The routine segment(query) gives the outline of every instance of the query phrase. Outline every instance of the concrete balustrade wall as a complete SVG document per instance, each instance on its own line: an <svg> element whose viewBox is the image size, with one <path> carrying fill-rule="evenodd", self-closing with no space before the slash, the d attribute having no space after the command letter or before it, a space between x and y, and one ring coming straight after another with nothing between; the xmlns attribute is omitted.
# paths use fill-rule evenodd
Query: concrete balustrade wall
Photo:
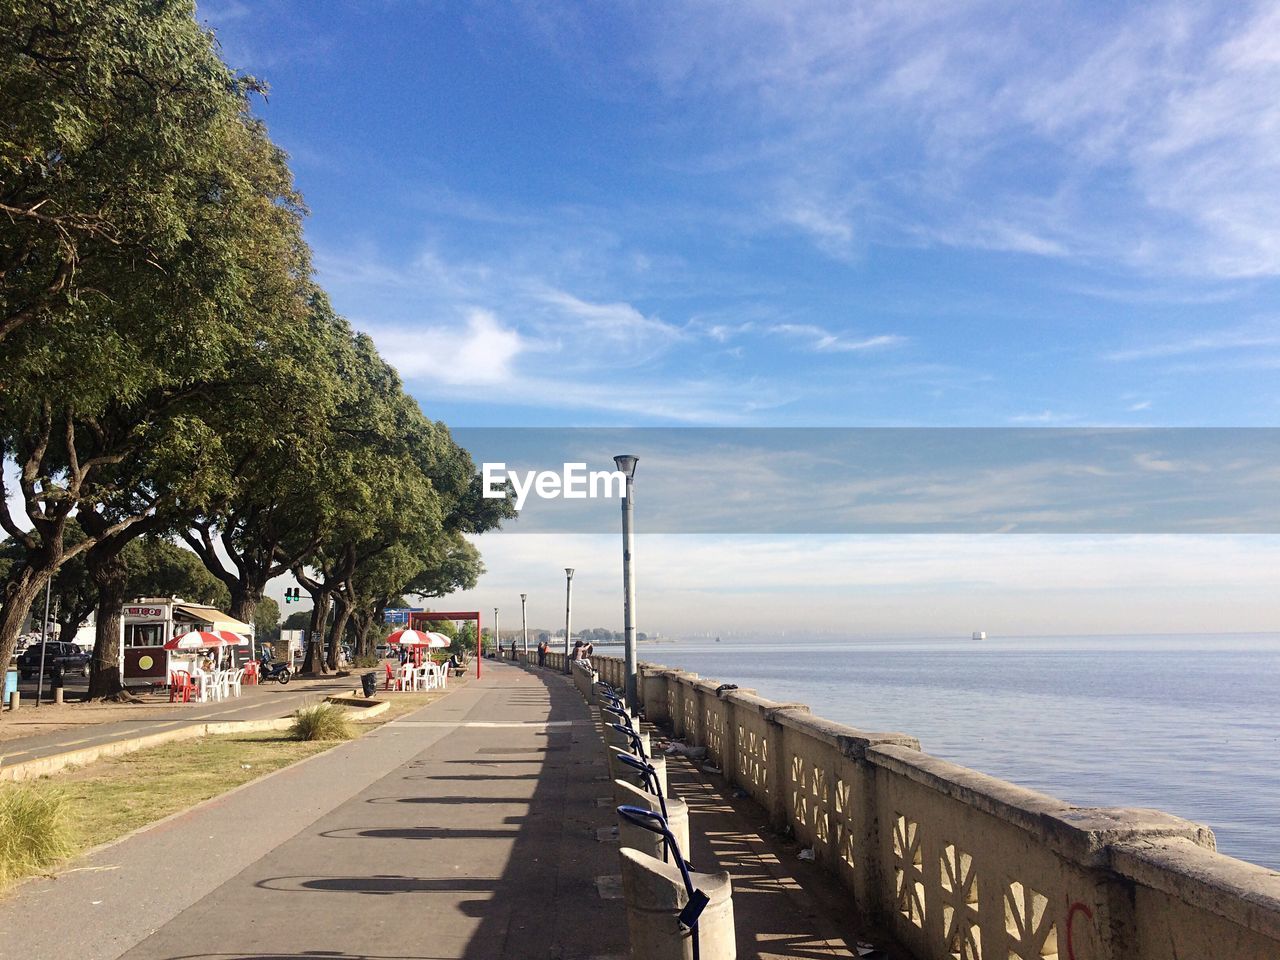
<svg viewBox="0 0 1280 960"><path fill-rule="evenodd" d="M764 807L777 829L789 828L820 864L839 878L858 910L884 924L921 960L1173 960L1206 957L1240 960L1280 959L1280 874L1216 853L1210 829L1156 810L1078 807L923 753L910 735L863 731L814 717L804 704L781 704L677 670L642 662L640 683L646 715L692 746L706 747L709 761ZM601 679L622 688L624 661L597 655L590 658ZM546 665L563 670L564 654L550 654Z"/></svg>

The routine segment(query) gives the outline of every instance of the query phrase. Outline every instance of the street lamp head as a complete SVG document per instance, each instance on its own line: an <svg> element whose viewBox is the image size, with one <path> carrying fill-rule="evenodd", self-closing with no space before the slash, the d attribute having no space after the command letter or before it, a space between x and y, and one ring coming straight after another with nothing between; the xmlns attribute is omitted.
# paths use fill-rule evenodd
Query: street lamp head
<svg viewBox="0 0 1280 960"><path fill-rule="evenodd" d="M614 459L618 471L622 473L629 479L633 478L638 460L638 457L634 455L616 455Z"/></svg>
<svg viewBox="0 0 1280 960"><path fill-rule="evenodd" d="M574 574L574 568L565 568L565 572L567 577L567 579L571 580Z"/></svg>
<svg viewBox="0 0 1280 960"><path fill-rule="evenodd" d="M523 593L519 595L522 602L522 603L526 601L527 601L527 596L529 596L525 593Z"/></svg>

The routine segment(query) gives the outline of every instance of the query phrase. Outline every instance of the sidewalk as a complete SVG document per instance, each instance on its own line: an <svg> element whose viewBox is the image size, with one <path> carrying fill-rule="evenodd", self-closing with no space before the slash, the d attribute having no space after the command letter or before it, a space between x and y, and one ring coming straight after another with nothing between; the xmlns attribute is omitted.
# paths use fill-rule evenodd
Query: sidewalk
<svg viewBox="0 0 1280 960"><path fill-rule="evenodd" d="M275 684L243 686L244 695L237 699L199 704L175 705L155 704L143 706L113 705L93 709L91 714L81 705L66 705L62 707L26 705L15 714L6 714L1 722L9 735L16 728L31 729L30 735L0 738L0 765L7 766L67 752L201 723L278 718L286 716L301 706L330 694L351 690L360 683L357 676L313 681L294 682L286 687ZM95 718L92 722L70 726L63 719L74 711L84 711ZM51 733L37 733L56 710L58 719L49 724L57 729ZM119 713L123 719L102 722L101 717ZM127 719L133 710L146 712L145 716Z"/></svg>
<svg viewBox="0 0 1280 960"><path fill-rule="evenodd" d="M576 691L505 664L486 664L484 677L413 714L90 855L54 880L29 881L0 905L0 959L60 956L83 958L293 958L321 953L334 958L601 958L626 956L626 933L622 902L600 898L596 878L618 872L616 846L596 841L596 828L612 822L613 813L593 803L607 789L599 737Z"/></svg>
<svg viewBox="0 0 1280 960"><path fill-rule="evenodd" d="M589 710L564 677L501 663L485 664L485 677L408 716L88 855L55 878L27 882L0 904L0 960L62 955L87 960L297 960L318 955L343 960L522 960L619 960L628 956L625 910L617 890L617 841L597 839L599 828L615 825L603 747ZM695 861L701 870L722 867L734 874L739 958L750 960L856 956L845 896L796 875L794 859L762 836L754 810L727 799L693 767L672 763L672 786L690 802Z"/></svg>

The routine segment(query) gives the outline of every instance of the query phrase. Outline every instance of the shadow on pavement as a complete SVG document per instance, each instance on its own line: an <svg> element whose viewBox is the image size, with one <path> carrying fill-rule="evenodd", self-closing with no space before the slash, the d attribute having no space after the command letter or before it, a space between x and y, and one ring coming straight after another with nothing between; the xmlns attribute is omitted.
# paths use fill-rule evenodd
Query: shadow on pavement
<svg viewBox="0 0 1280 960"><path fill-rule="evenodd" d="M390 955L399 960L489 960L493 958L577 960L627 957L626 921L622 901L601 896L614 888L600 878L619 873L616 844L597 842L596 829L613 822L612 809L596 807L596 797L610 793L603 750L589 712L576 690L556 676L510 668L480 681L486 695L466 715L475 721L580 721L552 727L491 728L460 726L376 785L376 794L346 807L347 823L330 822L317 838L334 846L315 850L314 860L258 881L255 886L274 895L305 894L287 913L300 917L343 913L357 919L372 937L389 937L402 948ZM365 960L363 954L314 950L289 953L191 955L261 960L312 957ZM324 874L326 863L341 864L335 875L306 875L308 869ZM350 951L353 942L346 936L327 940ZM304 933L298 942L309 945L327 941Z"/></svg>

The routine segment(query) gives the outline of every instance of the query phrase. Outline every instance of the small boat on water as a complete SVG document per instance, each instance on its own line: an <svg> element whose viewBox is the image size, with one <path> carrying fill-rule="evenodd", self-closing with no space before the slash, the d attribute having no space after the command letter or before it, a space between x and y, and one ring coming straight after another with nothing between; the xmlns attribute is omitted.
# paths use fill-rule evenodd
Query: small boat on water
<svg viewBox="0 0 1280 960"><path fill-rule="evenodd" d="M976 641L981 640L987 640L987 635L985 631L974 631L972 634L972 639Z"/></svg>

